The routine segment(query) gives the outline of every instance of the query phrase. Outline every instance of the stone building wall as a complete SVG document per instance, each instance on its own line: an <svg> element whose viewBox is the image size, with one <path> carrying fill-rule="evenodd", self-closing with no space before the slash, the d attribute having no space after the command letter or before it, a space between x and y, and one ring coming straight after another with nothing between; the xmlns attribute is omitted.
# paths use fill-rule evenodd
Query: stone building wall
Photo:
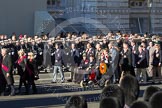
<svg viewBox="0 0 162 108"><path fill-rule="evenodd" d="M162 33L162 0L63 0L66 2L64 2L66 17L67 19L72 18L82 17L85 18L84 24L83 26L87 28L90 32L94 32L100 33L100 30L105 30L105 32L107 32L111 30L116 31L120 30L124 32L134 32L143 33L147 32L154 33ZM96 27L95 27L91 24L89 24L89 20L86 19L88 18L96 20L96 25L98 25L97 29ZM103 26L101 25L105 25L106 27L102 28ZM151 5L149 4L148 1L150 1Z"/></svg>

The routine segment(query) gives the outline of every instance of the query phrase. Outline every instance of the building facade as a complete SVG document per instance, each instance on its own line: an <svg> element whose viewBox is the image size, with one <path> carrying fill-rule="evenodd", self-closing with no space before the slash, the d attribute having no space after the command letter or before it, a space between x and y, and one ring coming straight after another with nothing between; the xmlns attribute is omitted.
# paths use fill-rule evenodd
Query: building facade
<svg viewBox="0 0 162 108"><path fill-rule="evenodd" d="M0 34L10 34L14 32L18 34L26 34L33 35L40 31L45 32L43 31L49 32L56 26L64 22L65 22L60 29L60 31L69 32L81 32L85 31L94 34L98 34L102 33L106 34L109 31L115 31L132 32L143 33L147 32L154 33L162 33L162 0L33 0L16 0L12 1L6 0L0 0L0 19L1 17L0 23L1 27L0 28ZM50 20L54 26L50 25L47 17L38 18L43 15L38 15L35 19L35 13L39 11L44 11L43 14L49 16ZM43 29L39 29L39 23L40 18L42 21ZM51 15L45 14L45 11ZM52 17L53 18L55 22L52 21ZM49 24L43 24L43 22L47 23ZM50 27L43 27L48 26ZM72 19L74 20L69 20Z"/></svg>
<svg viewBox="0 0 162 108"><path fill-rule="evenodd" d="M55 1L55 6L59 9L63 11L63 12L62 16L58 16L63 18L68 19L80 17L85 18L85 22L80 25L84 26L89 32L94 33L100 33L101 31L107 33L105 32L112 31L116 31L120 30L124 32L132 32L143 33L147 32L154 33L162 33L162 5L162 0L49 0L48 1L49 4L49 1ZM97 27L90 23L91 22L87 19L92 19L96 21ZM54 16L56 15L58 14L54 14ZM57 4L56 1L58 2Z"/></svg>

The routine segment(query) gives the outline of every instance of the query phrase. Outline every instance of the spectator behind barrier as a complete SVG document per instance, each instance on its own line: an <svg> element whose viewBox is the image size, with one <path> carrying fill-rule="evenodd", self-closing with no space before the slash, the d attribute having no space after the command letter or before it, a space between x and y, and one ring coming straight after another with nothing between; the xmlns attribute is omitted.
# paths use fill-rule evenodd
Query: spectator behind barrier
<svg viewBox="0 0 162 108"><path fill-rule="evenodd" d="M87 101L81 96L71 96L66 103L65 108L88 108L87 103Z"/></svg>
<svg viewBox="0 0 162 108"><path fill-rule="evenodd" d="M128 74L124 76L123 76L120 81L120 86L124 91L125 102L126 106L130 106L132 103L133 101L134 103L135 99L136 101L139 95L139 85L138 80L133 76Z"/></svg>
<svg viewBox="0 0 162 108"><path fill-rule="evenodd" d="M124 98L124 92L123 91L119 86L111 84L111 85L106 86L103 90L101 94L101 99L108 98L108 97L112 97L117 98L120 104L121 105L119 106L123 108L125 103Z"/></svg>
<svg viewBox="0 0 162 108"><path fill-rule="evenodd" d="M108 97L110 98L105 98L101 100L100 105L100 107L98 108L124 108L120 106L120 103L118 99L113 97Z"/></svg>
<svg viewBox="0 0 162 108"><path fill-rule="evenodd" d="M130 107L131 108L151 108L151 106L149 105L150 104L144 101L136 101L134 102L133 103Z"/></svg>
<svg viewBox="0 0 162 108"><path fill-rule="evenodd" d="M153 95L150 99L149 101L152 107L153 108L162 108L162 92L161 91L154 94Z"/></svg>
<svg viewBox="0 0 162 108"><path fill-rule="evenodd" d="M149 101L151 96L155 93L161 90L159 89L161 88L154 86L149 86L149 88L148 86L144 92L143 97L144 101L148 101L147 102Z"/></svg>

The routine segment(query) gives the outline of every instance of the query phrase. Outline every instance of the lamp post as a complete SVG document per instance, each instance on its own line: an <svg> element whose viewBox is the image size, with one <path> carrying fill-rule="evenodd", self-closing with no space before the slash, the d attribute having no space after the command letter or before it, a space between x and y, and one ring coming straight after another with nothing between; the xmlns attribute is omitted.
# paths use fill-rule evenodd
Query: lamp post
<svg viewBox="0 0 162 108"><path fill-rule="evenodd" d="M152 32L151 31L151 12L152 4L152 0L148 0L148 10L149 8L148 16L149 14L148 19L148 33Z"/></svg>

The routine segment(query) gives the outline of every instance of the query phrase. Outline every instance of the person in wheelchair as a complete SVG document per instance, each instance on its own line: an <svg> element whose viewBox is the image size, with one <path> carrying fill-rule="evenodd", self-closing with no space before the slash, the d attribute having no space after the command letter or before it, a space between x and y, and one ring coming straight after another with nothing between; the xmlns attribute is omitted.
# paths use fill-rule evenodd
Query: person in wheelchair
<svg viewBox="0 0 162 108"><path fill-rule="evenodd" d="M82 84L83 86L89 84L93 83L92 82L96 84L97 84L101 85L99 84L103 82L101 81L99 80L104 79L104 82L103 83L105 84L106 78L104 77L108 70L109 61L109 57L108 50L106 49L104 49L98 61L96 62L94 57L95 56L91 54L89 59L89 63L85 73L84 72L83 84Z"/></svg>
<svg viewBox="0 0 162 108"><path fill-rule="evenodd" d="M79 83L83 80L84 76L84 74L86 70L89 66L89 60L87 58L85 53L81 56L83 56L83 58L78 68L77 69L76 71L75 69L75 80L76 82L74 83Z"/></svg>
<svg viewBox="0 0 162 108"><path fill-rule="evenodd" d="M87 58L85 52L83 55L83 58L79 67L77 68L81 69L85 69L88 68L89 64L89 60Z"/></svg>
<svg viewBox="0 0 162 108"><path fill-rule="evenodd" d="M100 61L97 63L99 68L99 75L98 73L99 76L98 81L98 85L101 87L103 87L109 83L110 78L109 71L109 67L111 58L108 52L108 49L104 49L100 57Z"/></svg>
<svg viewBox="0 0 162 108"><path fill-rule="evenodd" d="M109 66L110 57L108 51L107 47L106 49L104 49L100 57L100 60L98 64L99 68L99 72L101 75L106 73ZM105 64L105 68L104 66Z"/></svg>
<svg viewBox="0 0 162 108"><path fill-rule="evenodd" d="M96 63L96 80L100 80L102 76L102 74L106 73L107 70L106 70L109 64L109 58L108 49L106 48L107 49L103 49L101 55L99 57L98 61Z"/></svg>
<svg viewBox="0 0 162 108"><path fill-rule="evenodd" d="M85 74L83 76L83 80L81 82L81 86L84 86L91 82L94 82L96 79L96 64L95 59L93 54L90 54L90 56L88 66L83 74Z"/></svg>

